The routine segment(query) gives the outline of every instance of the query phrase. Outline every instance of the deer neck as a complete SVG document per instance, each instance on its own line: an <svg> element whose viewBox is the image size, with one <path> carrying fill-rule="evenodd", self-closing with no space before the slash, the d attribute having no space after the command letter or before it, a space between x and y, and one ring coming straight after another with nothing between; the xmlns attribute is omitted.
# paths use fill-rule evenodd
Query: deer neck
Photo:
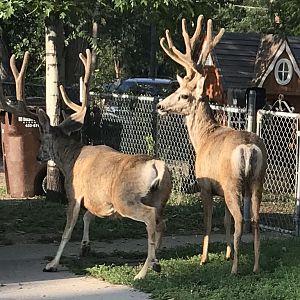
<svg viewBox="0 0 300 300"><path fill-rule="evenodd" d="M198 101L192 109L190 114L186 118L186 122L191 142L196 152L199 147L200 147L202 143L205 143L207 137L215 131L219 126L214 117L208 101Z"/></svg>
<svg viewBox="0 0 300 300"><path fill-rule="evenodd" d="M52 140L51 158L62 172L64 175L69 174L70 174L73 168L75 162L80 153L83 146L84 146L82 143L75 139L71 137L62 136L56 138Z"/></svg>

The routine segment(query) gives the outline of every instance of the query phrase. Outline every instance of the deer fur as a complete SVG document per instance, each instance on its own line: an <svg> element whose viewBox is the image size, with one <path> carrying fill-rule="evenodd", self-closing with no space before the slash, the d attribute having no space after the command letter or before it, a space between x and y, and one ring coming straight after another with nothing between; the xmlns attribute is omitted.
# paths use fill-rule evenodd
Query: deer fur
<svg viewBox="0 0 300 300"><path fill-rule="evenodd" d="M70 237L76 222L81 204L88 210L84 217L84 234L88 233L89 222L93 216L106 217L117 214L146 224L148 233L148 256L144 266L135 279L145 278L148 267L152 265L157 271L159 267L155 254L155 250L160 245L161 235L165 226L163 218L164 208L171 192L170 174L164 162L153 159L149 156L124 154L104 145L94 146L85 146L67 135L58 127L50 127L50 120L43 110L39 110L38 115L41 131L41 145L38 160L43 161L51 159L55 162L65 177L65 188L69 204L67 216L67 224L63 234L61 244L55 258L46 266L45 270L51 271L56 269L64 247ZM90 244L88 236L82 240L82 252Z"/></svg>
<svg viewBox="0 0 300 300"><path fill-rule="evenodd" d="M88 87L91 64L91 54L88 49L85 58L81 53L80 57L85 67L85 75L83 80L82 105L78 105L72 102L67 96L64 88L59 86L66 105L76 111L57 126L51 126L49 117L42 109L38 109L36 114L29 111L23 97L18 97L18 106L8 106L6 98L0 93L0 101L6 104L5 108L10 112L31 117L38 121L40 126L41 144L37 159L41 161L53 160L62 172L65 178L65 189L68 200L67 221L58 250L54 259L47 264L44 271L56 271L65 246L70 238L82 206L87 210L84 216L84 231L81 246L81 252L85 253L89 248L89 229L90 221L95 217L106 217L116 215L129 218L145 223L148 235L148 253L147 258L142 268L134 279L140 279L144 278L150 265L155 271L160 272L160 266L156 256L156 251L160 244L165 225L163 215L166 204L171 192L171 180L169 170L164 162L145 155L130 155L121 153L105 145L93 146L84 145L71 134L81 128L83 124L88 101ZM22 93L24 86L17 87ZM24 61L28 62L28 52ZM24 77L20 82L24 82Z"/></svg>
<svg viewBox="0 0 300 300"><path fill-rule="evenodd" d="M166 53L173 59L185 67L188 75L183 78L177 76L180 87L157 105L158 112L162 115L170 113L185 115L189 136L196 153L195 173L201 192L201 198L203 203L205 231L203 241L203 249L201 259L201 264L208 262L208 246L212 223L212 217L213 195L218 195L224 197L226 205L224 222L226 231L226 239L227 243L226 258L229 259L232 253L230 236L231 216L234 220L235 229L234 234L234 251L232 273L238 273L238 261L239 245L242 234L243 217L241 213L240 204L241 196L251 198L251 219L253 227L255 260L253 271L257 272L259 268L260 240L259 223L259 213L266 167L266 151L262 140L254 133L243 131L239 131L219 125L215 119L205 92L206 73L204 64L209 53L220 39L225 30L221 29L218 35L212 40L212 23L210 19L207 24L207 35L200 37L203 16L199 16L193 39L202 41L202 49L198 63L192 61L194 45L193 40L188 37L185 20L182 21L183 34L186 47L186 54L182 54L174 46L168 31L166 32L167 40L161 38L161 44Z"/></svg>

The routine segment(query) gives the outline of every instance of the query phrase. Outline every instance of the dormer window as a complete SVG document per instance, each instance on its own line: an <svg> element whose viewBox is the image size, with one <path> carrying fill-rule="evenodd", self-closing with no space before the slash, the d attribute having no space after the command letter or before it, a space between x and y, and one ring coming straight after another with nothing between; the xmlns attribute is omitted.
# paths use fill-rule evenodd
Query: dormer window
<svg viewBox="0 0 300 300"><path fill-rule="evenodd" d="M286 59L287 58L283 58L279 60L278 61L276 64L274 72L275 72L275 78L278 84L283 85L287 85L290 81L292 77L293 73L293 68L291 63L290 60Z"/></svg>

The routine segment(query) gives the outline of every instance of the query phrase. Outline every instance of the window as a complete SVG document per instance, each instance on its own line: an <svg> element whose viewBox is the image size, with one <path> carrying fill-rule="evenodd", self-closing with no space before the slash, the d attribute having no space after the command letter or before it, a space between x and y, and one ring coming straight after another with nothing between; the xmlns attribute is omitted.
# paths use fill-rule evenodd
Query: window
<svg viewBox="0 0 300 300"><path fill-rule="evenodd" d="M281 85L285 85L289 83L292 77L293 71L292 65L290 61L288 59L284 58L278 61L275 67L275 76L277 83Z"/></svg>

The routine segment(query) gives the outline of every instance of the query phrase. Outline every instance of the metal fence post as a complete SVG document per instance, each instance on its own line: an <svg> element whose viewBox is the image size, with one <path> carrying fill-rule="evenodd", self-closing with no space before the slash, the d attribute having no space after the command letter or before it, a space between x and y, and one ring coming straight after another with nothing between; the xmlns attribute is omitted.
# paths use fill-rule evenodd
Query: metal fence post
<svg viewBox="0 0 300 300"><path fill-rule="evenodd" d="M295 229L295 234L296 236L300 236L300 154L299 147L300 135L300 131L297 131L297 146L298 150L297 157L297 179L296 200L296 204L294 217Z"/></svg>
<svg viewBox="0 0 300 300"><path fill-rule="evenodd" d="M248 99L247 104L248 102L248 114L247 131L251 132L255 132L255 115L256 97L256 93L253 89L249 91ZM248 195L248 197L244 197L243 207L244 227L244 233L250 233L251 231L251 216L250 212L251 206L251 199Z"/></svg>

